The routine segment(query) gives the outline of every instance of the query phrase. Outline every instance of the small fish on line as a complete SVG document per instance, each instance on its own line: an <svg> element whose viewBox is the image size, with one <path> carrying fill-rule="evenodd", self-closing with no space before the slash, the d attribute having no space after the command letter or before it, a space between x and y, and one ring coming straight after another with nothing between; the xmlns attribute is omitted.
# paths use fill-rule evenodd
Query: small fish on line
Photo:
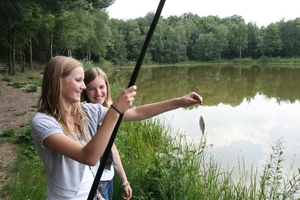
<svg viewBox="0 0 300 200"><path fill-rule="evenodd" d="M204 120L202 115L200 115L199 121L200 129L202 133L202 135L204 135L205 127L205 125Z"/></svg>

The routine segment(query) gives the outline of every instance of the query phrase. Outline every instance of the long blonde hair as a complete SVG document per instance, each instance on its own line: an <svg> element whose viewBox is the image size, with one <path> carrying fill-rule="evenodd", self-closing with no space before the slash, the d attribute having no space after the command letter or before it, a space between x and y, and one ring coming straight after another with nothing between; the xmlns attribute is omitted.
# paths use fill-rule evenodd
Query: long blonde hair
<svg viewBox="0 0 300 200"><path fill-rule="evenodd" d="M107 89L107 94L105 99L103 103L103 107L104 106L108 108L109 108L112 103L111 95L111 91L109 83L107 76L105 72L99 68L93 67L95 68L91 68L85 71L85 76L84 81L85 85L87 85L91 82L97 77L98 77L102 78L105 82ZM82 100L87 102L90 103L90 101L87 96L86 91L83 91L82 94Z"/></svg>
<svg viewBox="0 0 300 200"><path fill-rule="evenodd" d="M61 94L62 90L61 79L69 75L75 68L79 67L83 67L80 62L70 57L61 56L57 56L49 60L46 66L44 71L41 91L41 95L38 102L38 111L45 113L55 118L61 126L64 133L68 136L77 140L78 140L71 131L67 128L67 119L66 112L61 102ZM87 133L87 123L86 116L81 106L80 102L73 104L71 113L74 117L75 121L74 121L76 128L83 136L86 141L88 140Z"/></svg>

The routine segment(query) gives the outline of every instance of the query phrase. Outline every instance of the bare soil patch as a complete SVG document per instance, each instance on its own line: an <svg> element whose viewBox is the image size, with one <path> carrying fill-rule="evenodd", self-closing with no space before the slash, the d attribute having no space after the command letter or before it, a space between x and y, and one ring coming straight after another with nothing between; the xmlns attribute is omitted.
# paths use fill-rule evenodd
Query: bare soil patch
<svg viewBox="0 0 300 200"><path fill-rule="evenodd" d="M27 93L29 92L24 91L24 88L15 88L8 85L8 82L3 81L0 74L0 135L4 130L12 129L21 130L24 126L28 126L30 121L34 115L36 111L36 107L38 99L39 92ZM8 140L4 138L0 138L0 190L5 184L9 178L6 172L9 165L15 161L18 156L18 153L12 140ZM21 78L25 76L23 73L21 77L16 75L12 76L8 76L12 81L10 82L18 81L18 82L27 80Z"/></svg>

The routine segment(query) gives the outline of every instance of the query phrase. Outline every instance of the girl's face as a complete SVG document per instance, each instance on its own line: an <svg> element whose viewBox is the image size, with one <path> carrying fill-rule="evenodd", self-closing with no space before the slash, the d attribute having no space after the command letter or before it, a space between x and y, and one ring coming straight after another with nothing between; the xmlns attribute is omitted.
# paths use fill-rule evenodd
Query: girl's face
<svg viewBox="0 0 300 200"><path fill-rule="evenodd" d="M86 88L84 81L84 69L81 67L77 67L67 76L63 78L62 79L62 97L65 102L71 103L80 102L81 95L82 91Z"/></svg>
<svg viewBox="0 0 300 200"><path fill-rule="evenodd" d="M87 96L90 101L90 102L94 103L98 103L103 104L106 98L107 94L107 87L104 79L98 76L92 81L88 84L87 83L86 92Z"/></svg>

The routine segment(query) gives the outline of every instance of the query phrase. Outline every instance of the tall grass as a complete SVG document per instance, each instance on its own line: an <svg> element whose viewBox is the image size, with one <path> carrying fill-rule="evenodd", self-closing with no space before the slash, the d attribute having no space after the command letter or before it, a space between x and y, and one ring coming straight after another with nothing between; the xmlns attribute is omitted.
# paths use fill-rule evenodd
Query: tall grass
<svg viewBox="0 0 300 200"><path fill-rule="evenodd" d="M234 181L232 177L232 171L222 171L220 168L221 164L205 151L210 147L206 143L205 136L199 146L188 142L179 131L174 130L160 120L149 120L142 122L137 122L123 123L120 128L116 141L116 145L121 153L123 165L133 190L134 195L133 199L145 200L152 199L168 200L166 199L179 200L186 199L190 200L197 199L254 199L293 199L295 194L299 191L299 183L300 185L299 173L284 177L280 175L283 167L279 164L283 161L282 157L283 142L280 138L276 143L264 168L264 174L258 182L257 169L252 168L250 172L245 171L244 162L240 162L238 169L239 175L238 181ZM115 186L114 199L119 199L123 191L120 187L121 183L117 175L115 177Z"/></svg>
<svg viewBox="0 0 300 200"><path fill-rule="evenodd" d="M238 168L239 176L238 181L232 179L233 170L229 171L225 171L220 169L221 163L206 152L210 146L206 142L204 134L199 145L187 141L183 133L165 124L163 120L156 118L155 119L147 120L140 122L127 122L121 123L115 142L120 153L123 165L133 190L133 200L183 200L206 199L204 200L235 199L259 200L272 199L295 199L299 191L300 182L299 173L292 173L285 176L282 171L283 153L283 140L279 139L272 148L269 160L267 160L261 177L257 177L257 168L254 168L249 172L245 170L244 162L241 161ZM21 155L17 161L13 164L8 172L11 178L7 184L0 192L0 199L12 199L16 200L33 199L46 199L46 179L41 162L37 156L32 142L30 139L30 129L18 133L18 139ZM117 174L114 176L114 199L120 199L124 189L120 188L121 182ZM290 170L292 169L293 163L292 162Z"/></svg>
<svg viewBox="0 0 300 200"><path fill-rule="evenodd" d="M10 175L10 181L1 189L0 194L0 199L7 200L39 200L46 199L46 183L45 174L42 165L40 161L35 159L25 159L24 157L20 157L9 170L8 172Z"/></svg>

